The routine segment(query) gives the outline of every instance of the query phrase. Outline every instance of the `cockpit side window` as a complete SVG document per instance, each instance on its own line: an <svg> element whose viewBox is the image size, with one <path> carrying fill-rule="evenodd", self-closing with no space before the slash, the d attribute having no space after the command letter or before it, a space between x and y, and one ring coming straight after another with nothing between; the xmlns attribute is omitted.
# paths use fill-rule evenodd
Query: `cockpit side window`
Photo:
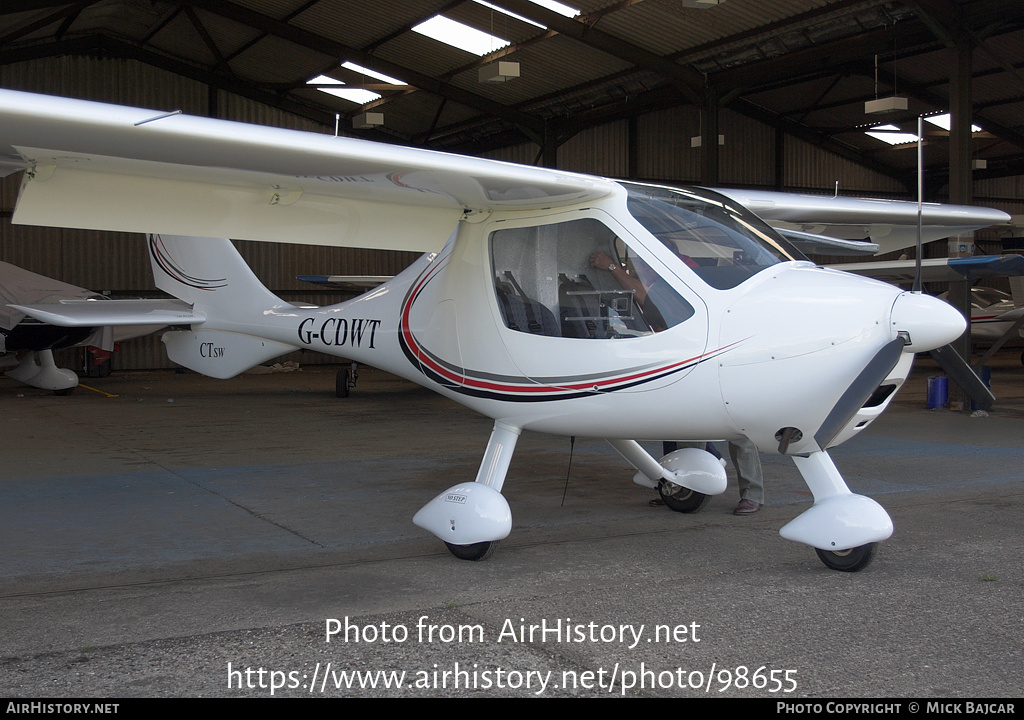
<svg viewBox="0 0 1024 720"><path fill-rule="evenodd" d="M506 326L515 331L555 337L591 339L614 339L645 336L679 324L694 314L693 307L659 276L604 224L594 219L579 219L560 223L504 229L493 232L489 238L494 287L498 306Z"/></svg>

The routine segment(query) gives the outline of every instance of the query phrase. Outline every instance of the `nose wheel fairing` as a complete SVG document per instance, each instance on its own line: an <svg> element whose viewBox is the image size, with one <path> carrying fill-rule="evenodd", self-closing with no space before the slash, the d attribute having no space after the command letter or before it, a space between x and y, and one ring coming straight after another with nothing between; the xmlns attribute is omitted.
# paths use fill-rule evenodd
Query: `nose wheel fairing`
<svg viewBox="0 0 1024 720"><path fill-rule="evenodd" d="M814 496L814 505L779 530L782 537L812 546L820 550L832 552L843 551L887 539L893 532L892 521L882 506L870 498L852 493L839 473L827 452L821 450L806 457L793 456L796 466Z"/></svg>

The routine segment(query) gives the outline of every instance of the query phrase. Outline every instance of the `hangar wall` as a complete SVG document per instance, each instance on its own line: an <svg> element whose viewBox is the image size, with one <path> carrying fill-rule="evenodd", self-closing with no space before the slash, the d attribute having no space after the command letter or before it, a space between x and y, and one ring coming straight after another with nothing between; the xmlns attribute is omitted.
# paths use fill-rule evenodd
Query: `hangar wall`
<svg viewBox="0 0 1024 720"><path fill-rule="evenodd" d="M142 238L136 235L14 226L11 222L19 178L13 175L0 183L0 260L117 297L156 295ZM905 190L899 182L790 136L784 137L782 163L777 165L775 132L771 127L723 109L719 127L726 140L720 155L721 184L776 188L780 166L782 188L832 192L838 179L842 191L903 198ZM65 57L13 64L0 68L1 87L158 108L179 108L188 113L206 115L211 98L207 85L131 60ZM260 278L286 300L329 305L346 297L298 282L295 275L321 273L390 275L399 272L417 256L412 253L241 242L238 248ZM700 120L697 108L680 107L650 113L635 118L635 178L693 184L700 181L700 150L691 147L690 137L699 134ZM582 131L558 147L558 166L564 169L613 177L630 177L630 121L621 120ZM319 132L334 130L250 100L219 91L212 97L219 118ZM1015 214L1024 214L1024 177L982 181L976 184L978 200ZM115 369L172 368L157 339L150 337L129 342L114 357ZM539 147L531 142L486 154L492 158L529 164L538 160ZM315 352L289 356L302 364L337 361Z"/></svg>
<svg viewBox="0 0 1024 720"><path fill-rule="evenodd" d="M693 107L680 107L645 114L637 118L636 179L661 180L679 183L701 183L701 151L691 146L691 138L700 134L700 113ZM783 143L782 186L787 189L833 192L837 179L843 192L867 193L876 196L905 196L905 187L895 180L788 135ZM726 141L720 150L719 171L722 186L776 187L775 131L771 127L724 109L720 118L720 130ZM629 177L629 130L627 121L622 120L582 131L559 146L557 154L559 168L614 177ZM530 164L537 158L540 147L532 142L488 153L491 158Z"/></svg>

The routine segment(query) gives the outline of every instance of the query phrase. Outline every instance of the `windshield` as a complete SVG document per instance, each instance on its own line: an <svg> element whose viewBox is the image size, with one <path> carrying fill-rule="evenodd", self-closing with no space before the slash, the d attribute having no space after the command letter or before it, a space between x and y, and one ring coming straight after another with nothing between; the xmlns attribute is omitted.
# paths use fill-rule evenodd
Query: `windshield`
<svg viewBox="0 0 1024 720"><path fill-rule="evenodd" d="M628 209L632 216L673 252L680 262L688 266L707 284L717 289L728 289L736 286L765 268L780 262L805 259L800 252L748 210L718 194L707 190L687 190L622 182L628 191Z"/></svg>

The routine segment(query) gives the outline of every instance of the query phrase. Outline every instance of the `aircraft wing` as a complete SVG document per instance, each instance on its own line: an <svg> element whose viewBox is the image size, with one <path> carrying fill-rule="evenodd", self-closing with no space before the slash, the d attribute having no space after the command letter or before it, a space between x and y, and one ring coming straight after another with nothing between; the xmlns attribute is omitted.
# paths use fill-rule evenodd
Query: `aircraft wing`
<svg viewBox="0 0 1024 720"><path fill-rule="evenodd" d="M852 255L876 255L880 249L878 244L870 242L840 239L818 234L784 228L776 228L782 235L806 254L851 256Z"/></svg>
<svg viewBox="0 0 1024 720"><path fill-rule="evenodd" d="M751 190L715 189L745 206L777 229L788 229L849 240L869 240L878 244L880 254L916 245L917 203L897 200L843 197ZM1010 216L1002 211L982 207L927 203L922 206L922 243L967 234L977 229L1010 222Z"/></svg>
<svg viewBox="0 0 1024 720"><path fill-rule="evenodd" d="M439 251L466 211L551 207L604 197L616 187L614 183L594 177L352 139L5 90L0 90L0 174L21 167L27 171L13 220L23 224L421 251Z"/></svg>
<svg viewBox="0 0 1024 720"><path fill-rule="evenodd" d="M1001 256L977 256L958 258L935 258L922 260L922 282L930 282L973 280L983 278L1019 276L1024 275L1024 256L1016 255L1003 255ZM830 266L832 268L876 278L897 284L913 282L915 274L915 260L902 260L888 262L884 261L857 263L847 263Z"/></svg>
<svg viewBox="0 0 1024 720"><path fill-rule="evenodd" d="M176 299L119 299L115 300L69 300L56 303L31 304L25 305L13 304L9 306L44 323L67 327L131 326L146 325L161 327L171 325L200 324L206 321L205 314L193 312L191 305Z"/></svg>

